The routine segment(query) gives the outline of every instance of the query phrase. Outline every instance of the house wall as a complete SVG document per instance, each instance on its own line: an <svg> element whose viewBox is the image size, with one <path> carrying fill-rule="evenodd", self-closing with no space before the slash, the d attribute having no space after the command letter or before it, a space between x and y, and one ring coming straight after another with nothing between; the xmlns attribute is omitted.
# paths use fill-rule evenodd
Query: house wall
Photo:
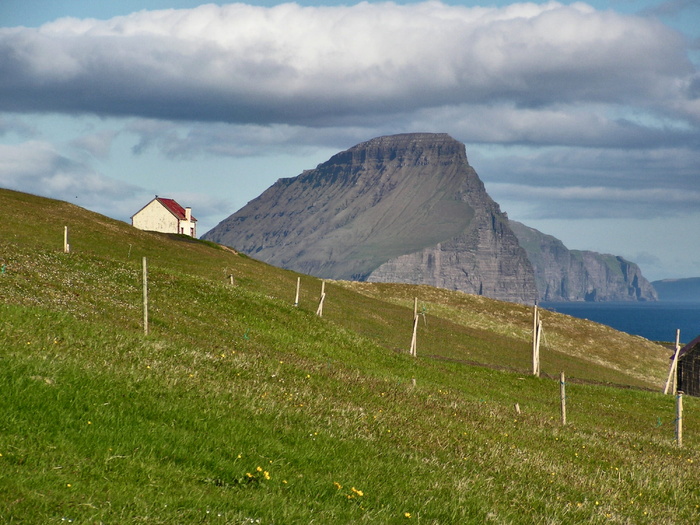
<svg viewBox="0 0 700 525"><path fill-rule="evenodd" d="M138 229L168 233L179 233L179 220L162 205L157 201L153 201L132 217L132 225ZM189 233L187 229L184 232Z"/></svg>
<svg viewBox="0 0 700 525"><path fill-rule="evenodd" d="M196 238L196 223L191 221L183 220L179 220L179 229L180 227L179 233L184 233L185 235L189 235Z"/></svg>

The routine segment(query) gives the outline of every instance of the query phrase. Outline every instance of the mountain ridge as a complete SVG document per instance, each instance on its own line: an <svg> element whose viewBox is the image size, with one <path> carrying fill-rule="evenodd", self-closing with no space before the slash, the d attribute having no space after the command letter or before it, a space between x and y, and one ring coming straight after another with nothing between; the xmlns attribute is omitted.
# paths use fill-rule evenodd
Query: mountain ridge
<svg viewBox="0 0 700 525"><path fill-rule="evenodd" d="M468 162L465 145L444 133L409 133L373 138L334 155L314 169L306 170L296 177L283 178L204 235L205 239L228 245L273 265L324 278L361 281L424 284L505 300L530 304L539 299L549 301L655 301L656 293L636 264L617 256L567 249L560 240L510 220L488 193L474 168Z"/></svg>
<svg viewBox="0 0 700 525"><path fill-rule="evenodd" d="M412 133L374 138L333 156L327 161L291 179L280 179L258 197L205 234L203 238L229 245L271 264L325 278L426 284L518 302L533 302L537 296L533 272L524 250L520 247L497 203L488 196L482 182L467 160L465 146L446 134Z"/></svg>

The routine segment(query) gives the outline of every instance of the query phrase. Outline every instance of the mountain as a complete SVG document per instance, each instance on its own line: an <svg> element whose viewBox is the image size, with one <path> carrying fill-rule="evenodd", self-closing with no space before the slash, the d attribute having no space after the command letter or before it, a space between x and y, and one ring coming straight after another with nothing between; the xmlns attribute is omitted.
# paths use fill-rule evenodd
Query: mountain
<svg viewBox="0 0 700 525"><path fill-rule="evenodd" d="M655 281L651 283L657 292L659 300L666 301L691 302L700 302L700 278L685 278L681 279L667 279Z"/></svg>
<svg viewBox="0 0 700 525"><path fill-rule="evenodd" d="M515 221L510 221L510 227L527 253L535 272L535 276L540 298L545 301L654 301L658 299L656 290L642 275L637 265L618 256L587 251L570 250L558 239Z"/></svg>
<svg viewBox="0 0 700 525"><path fill-rule="evenodd" d="M464 145L445 134L414 133L374 138L335 155L326 162L293 178L280 179L262 194L205 234L202 238L230 246L271 264L324 278L431 285L509 301L531 303L537 296L534 272L525 252L510 229L507 217L485 191L484 185L468 162Z"/></svg>

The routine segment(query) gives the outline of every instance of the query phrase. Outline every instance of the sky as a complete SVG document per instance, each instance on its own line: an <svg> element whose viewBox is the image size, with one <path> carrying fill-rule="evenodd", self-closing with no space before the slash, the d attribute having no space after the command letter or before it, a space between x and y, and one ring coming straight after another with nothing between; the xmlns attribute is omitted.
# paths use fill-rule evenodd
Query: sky
<svg viewBox="0 0 700 525"><path fill-rule="evenodd" d="M361 2L310 1L201 4L193 0L0 0L0 187L61 199L126 222L155 195L173 198L194 210L200 236L263 192L279 178L294 177L346 149L377 136L413 132L445 132L465 144L468 158L492 197L511 218L561 239L568 248L617 254L637 263L649 280L700 276L700 27L700 0L598 0L591 2Z"/></svg>

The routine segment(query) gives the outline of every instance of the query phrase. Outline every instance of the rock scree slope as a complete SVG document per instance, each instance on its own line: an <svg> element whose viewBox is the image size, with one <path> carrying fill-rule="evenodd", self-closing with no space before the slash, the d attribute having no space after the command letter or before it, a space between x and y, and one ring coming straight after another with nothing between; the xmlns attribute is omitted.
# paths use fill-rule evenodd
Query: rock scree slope
<svg viewBox="0 0 700 525"><path fill-rule="evenodd" d="M229 246L273 265L328 279L425 284L515 302L532 303L537 297L534 272L526 253L511 230L506 216L486 192L483 183L468 162L464 145L446 134L412 133L374 138L335 155L312 170L306 170L297 177L280 179L258 197L205 234L203 238Z"/></svg>

